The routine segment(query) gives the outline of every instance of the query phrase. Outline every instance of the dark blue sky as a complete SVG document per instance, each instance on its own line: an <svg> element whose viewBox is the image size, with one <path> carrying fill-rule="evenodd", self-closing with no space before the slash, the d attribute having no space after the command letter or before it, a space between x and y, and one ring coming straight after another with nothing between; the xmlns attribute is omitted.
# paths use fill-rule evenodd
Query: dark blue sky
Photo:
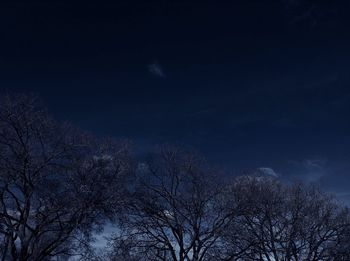
<svg viewBox="0 0 350 261"><path fill-rule="evenodd" d="M52 1L4 1L0 2L0 88L2 92L33 92L40 95L56 118L72 121L75 125L99 134L130 138L141 148L147 149L162 142L177 143L196 148L216 165L238 172L244 169L269 167L286 180L297 179L319 183L325 188L350 201L350 73L350 26L348 1L264 0L248 1L181 1L177 0L147 1Z"/></svg>

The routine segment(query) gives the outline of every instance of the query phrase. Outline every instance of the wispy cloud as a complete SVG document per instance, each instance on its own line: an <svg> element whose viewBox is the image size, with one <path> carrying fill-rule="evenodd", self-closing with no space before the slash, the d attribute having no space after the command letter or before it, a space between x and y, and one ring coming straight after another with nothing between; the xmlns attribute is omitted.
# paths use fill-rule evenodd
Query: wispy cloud
<svg viewBox="0 0 350 261"><path fill-rule="evenodd" d="M164 72L163 68L159 63L155 62L156 63L152 63L148 65L148 71L152 74L156 76L161 78L165 78L166 76Z"/></svg>
<svg viewBox="0 0 350 261"><path fill-rule="evenodd" d="M308 159L305 159L301 161L292 160L288 162L294 167L292 167L295 172L294 176L304 181L304 182L311 183L318 182L326 175L328 170L327 167L327 160L322 158L312 158Z"/></svg>
<svg viewBox="0 0 350 261"><path fill-rule="evenodd" d="M324 159L307 159L303 161L303 165L307 168L310 169L322 169L324 166L326 162Z"/></svg>

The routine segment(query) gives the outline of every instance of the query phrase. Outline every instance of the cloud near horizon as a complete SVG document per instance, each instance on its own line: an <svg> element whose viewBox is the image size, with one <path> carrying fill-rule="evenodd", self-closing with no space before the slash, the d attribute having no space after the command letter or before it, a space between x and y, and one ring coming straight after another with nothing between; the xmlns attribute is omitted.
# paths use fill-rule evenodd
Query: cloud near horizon
<svg viewBox="0 0 350 261"><path fill-rule="evenodd" d="M265 175L275 177L279 177L280 175L275 172L272 168L268 167L261 167L257 169L259 173Z"/></svg>

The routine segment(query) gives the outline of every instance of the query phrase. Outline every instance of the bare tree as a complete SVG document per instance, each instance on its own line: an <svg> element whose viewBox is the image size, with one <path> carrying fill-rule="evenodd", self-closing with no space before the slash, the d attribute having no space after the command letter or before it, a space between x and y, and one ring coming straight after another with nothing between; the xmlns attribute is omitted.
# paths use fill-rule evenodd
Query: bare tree
<svg viewBox="0 0 350 261"><path fill-rule="evenodd" d="M340 261L345 261L350 260L350 227L348 226L349 227L341 232L343 232L340 236L338 243L335 247L329 250L329 255L332 256L333 256L333 260Z"/></svg>
<svg viewBox="0 0 350 261"><path fill-rule="evenodd" d="M35 99L27 96L3 97L0 103L0 254L2 260L25 260L34 261L59 259L66 260L72 256L84 253L81 260L113 260L142 261L146 260L201 261L240 261L247 260L290 261L349 260L350 216L348 208L344 207L333 198L315 187L298 184L291 185L283 184L275 178L263 176L242 176L232 180L225 179L215 171L207 167L201 159L194 154L167 147L154 154L148 161L139 164L133 174L127 144L110 139L101 141L66 124L56 123L37 103ZM93 232L99 231L107 218L114 218L119 227L109 242L109 249L99 257L90 252Z"/></svg>
<svg viewBox="0 0 350 261"><path fill-rule="evenodd" d="M140 164L138 172L139 178L133 195L133 199L126 211L125 216L121 221L120 230L116 233L111 242L112 251L110 255L110 260L169 260L178 261L191 260L195 261L204 260L213 260L224 245L221 237L235 217L235 210L234 205L229 196L230 192L216 173L206 168L199 158L193 154L184 152L178 149L165 148L146 164Z"/></svg>
<svg viewBox="0 0 350 261"><path fill-rule="evenodd" d="M2 242L0 249L2 260L50 260L54 257L60 256L64 258L75 254L76 247L90 237L92 231L100 227L106 217L114 211L120 202L124 179L129 169L127 146L112 141L101 142L65 124L59 124L50 118L46 112L38 106L35 98L20 95L12 97L5 96L0 102L0 238Z"/></svg>
<svg viewBox="0 0 350 261"><path fill-rule="evenodd" d="M340 246L344 241L343 237L349 228L349 214L348 209L343 207L328 195L313 187L305 186L298 184L291 186L283 185L274 178L248 177L240 177L235 184L235 198L240 204L245 206L244 220L242 219L245 230L245 234L249 236L253 246L246 254L247 260L272 260L276 261L283 260L339 260L335 258Z"/></svg>
<svg viewBox="0 0 350 261"><path fill-rule="evenodd" d="M106 259L138 261L145 260L207 260L238 261L247 260L290 261L305 260L309 261L324 260L347 260L349 253L347 249L350 227L350 218L349 211L330 196L314 187L300 184L289 185L283 184L275 178L263 176L240 176L232 182L216 175L203 166L194 155L175 150L163 150L151 162L139 165L137 185L124 215L120 222L120 228L110 242L111 251Z"/></svg>

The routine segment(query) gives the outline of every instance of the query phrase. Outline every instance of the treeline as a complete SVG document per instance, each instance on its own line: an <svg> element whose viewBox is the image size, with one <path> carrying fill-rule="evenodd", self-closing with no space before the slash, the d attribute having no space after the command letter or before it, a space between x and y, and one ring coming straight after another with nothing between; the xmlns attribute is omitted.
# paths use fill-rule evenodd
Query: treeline
<svg viewBox="0 0 350 261"><path fill-rule="evenodd" d="M285 261L290 260L350 260L350 216L348 208L341 205L331 196L314 187L301 184L283 184L275 178L261 175L248 175L237 177L229 177L210 167L197 155L178 148L162 147L159 151L150 153L142 162L133 157L129 142L108 138L102 139L77 129L66 123L59 123L51 118L35 97L18 95L1 97L0 103L0 260L96 260L117 261L170 260L174 261L249 260ZM94 248L94 236L103 230L105 224L113 224L114 231L107 239L105 248Z"/></svg>

